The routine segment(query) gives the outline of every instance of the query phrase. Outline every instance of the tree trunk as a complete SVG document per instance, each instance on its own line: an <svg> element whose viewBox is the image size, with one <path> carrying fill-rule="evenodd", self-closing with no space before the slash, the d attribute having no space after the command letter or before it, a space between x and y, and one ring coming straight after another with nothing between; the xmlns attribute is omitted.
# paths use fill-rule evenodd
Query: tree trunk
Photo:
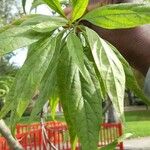
<svg viewBox="0 0 150 150"><path fill-rule="evenodd" d="M117 116L114 108L112 104L109 108L107 114L108 112L108 117L107 122L110 123L115 123L119 122L119 118Z"/></svg>
<svg viewBox="0 0 150 150"><path fill-rule="evenodd" d="M8 144L11 149L16 150L23 150L23 148L20 144L12 135L10 130L2 119L0 121L0 132L5 139L6 139Z"/></svg>
<svg viewBox="0 0 150 150"><path fill-rule="evenodd" d="M114 108L110 99L108 98L105 102L105 107L103 108L104 120L105 123L110 123L119 122L120 121L116 114L116 112Z"/></svg>

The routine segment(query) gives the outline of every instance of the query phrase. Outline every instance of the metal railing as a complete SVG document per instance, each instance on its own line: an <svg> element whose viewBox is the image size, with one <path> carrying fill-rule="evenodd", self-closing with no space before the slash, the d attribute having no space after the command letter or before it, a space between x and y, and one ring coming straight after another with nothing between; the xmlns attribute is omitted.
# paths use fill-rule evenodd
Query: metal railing
<svg viewBox="0 0 150 150"><path fill-rule="evenodd" d="M32 124L28 125L22 124L18 124L16 127L16 137L25 150L31 149L32 150L71 150L71 146L70 141L68 129L66 124L62 122L50 121L52 122L48 122L44 123L44 129L46 130L43 130L43 126L39 123ZM98 142L98 147L102 147L112 142L116 139L122 135L122 125L119 123L105 123L100 125L101 126L99 144ZM0 137L0 150L9 150L6 140L2 137ZM123 144L122 142L117 145L117 147L121 150L123 150ZM79 141L77 144L76 150L79 150L81 146Z"/></svg>

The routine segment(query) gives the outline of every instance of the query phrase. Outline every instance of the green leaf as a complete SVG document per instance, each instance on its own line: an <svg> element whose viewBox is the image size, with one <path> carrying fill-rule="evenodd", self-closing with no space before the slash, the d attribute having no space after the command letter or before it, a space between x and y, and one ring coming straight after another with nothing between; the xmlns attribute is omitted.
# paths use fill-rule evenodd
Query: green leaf
<svg viewBox="0 0 150 150"><path fill-rule="evenodd" d="M34 0L32 4L31 10L38 7L40 5L45 4L44 0ZM66 5L68 4L68 0L59 0L60 3Z"/></svg>
<svg viewBox="0 0 150 150"><path fill-rule="evenodd" d="M37 32L49 32L55 29L66 25L67 24L67 20L61 17L52 17L45 15L37 15L34 17L30 18L26 20L22 23L21 24L20 26L22 27L23 25L23 27L26 26L30 26L32 30L36 31Z"/></svg>
<svg viewBox="0 0 150 150"><path fill-rule="evenodd" d="M100 91L102 99L105 100L107 97L106 88L103 80L101 75L98 70L96 65L95 65L93 56L92 55L91 50L88 46L84 48L84 52L86 56L85 59L87 57L91 65L91 69L89 70L93 71L92 70L94 71L90 73L92 74L91 75L95 74L95 76L97 76L98 81L100 85ZM88 42L87 37L84 38L86 38L86 42Z"/></svg>
<svg viewBox="0 0 150 150"><path fill-rule="evenodd" d="M61 17L52 17L45 15L37 15L34 17L30 18L25 21L20 25L21 27L28 26L32 29L30 30L33 30L37 32L43 32L41 33L50 32L58 28L66 25L67 24L67 20Z"/></svg>
<svg viewBox="0 0 150 150"><path fill-rule="evenodd" d="M50 105L51 115L52 119L55 120L56 110L57 107L59 103L59 101L58 97L54 96L52 97L51 97L49 101Z"/></svg>
<svg viewBox="0 0 150 150"><path fill-rule="evenodd" d="M48 100L51 100L51 98L54 94L56 86L56 66L54 67L53 68L50 64L49 67L46 72L41 83L39 90L39 95L37 100L36 101L35 106L34 106L30 116L30 118L29 122L33 122L32 121L37 115L37 114L41 112L43 107Z"/></svg>
<svg viewBox="0 0 150 150"><path fill-rule="evenodd" d="M61 15L66 18L64 13L61 8L61 4L60 4L59 0L43 0L47 5Z"/></svg>
<svg viewBox="0 0 150 150"><path fill-rule="evenodd" d="M60 22L64 21L64 19L60 17L55 17L46 15L38 14L33 14L35 15L23 21L20 25L23 26L29 26L34 25L45 22L49 21L53 21L53 23L56 19L56 22L59 22L60 19Z"/></svg>
<svg viewBox="0 0 150 150"><path fill-rule="evenodd" d="M135 93L136 96L137 94L137 97L141 98L141 99L145 104L150 105L150 98L145 95L143 91L138 84L136 80L135 76L131 67L129 64L119 52L115 47L111 45L112 48L122 63L122 64L124 68L126 79L126 87L128 88Z"/></svg>
<svg viewBox="0 0 150 150"><path fill-rule="evenodd" d="M28 15L24 16L21 18L14 21L10 24L3 26L5 27L0 28L0 33L4 32L5 31L14 27L16 27L23 23L25 21L33 17L36 17L38 15L36 14L30 14L32 15Z"/></svg>
<svg viewBox="0 0 150 150"><path fill-rule="evenodd" d="M74 8L73 9L71 20L71 22L73 22L80 18L84 13L87 7L89 0L75 0L77 1L72 1L73 3Z"/></svg>
<svg viewBox="0 0 150 150"><path fill-rule="evenodd" d="M20 24L18 25L14 25L14 24L2 29L0 33L0 55L3 55L19 48L24 47L36 42L42 38L46 36L49 36L50 32L62 26L66 25L66 20L60 17L51 17L44 15L33 15L29 17L27 17L27 19L18 20L17 24ZM46 34L41 34L44 33Z"/></svg>
<svg viewBox="0 0 150 150"><path fill-rule="evenodd" d="M56 42L53 46L53 52L55 48L55 52L53 54L53 58L51 60L47 70L46 71L45 75L44 75L39 88L39 96L37 100L36 101L35 106L32 111L31 113L30 120L31 122L35 116L41 111L44 105L47 101L52 99L52 97L54 97L55 94L56 96L56 88L57 84L56 79L57 81L56 76L56 70L58 62L58 60L60 56L60 52L63 40L62 39L62 38L64 34L64 32L61 33L56 36ZM57 99L53 98L53 100L56 100L57 102Z"/></svg>
<svg viewBox="0 0 150 150"><path fill-rule="evenodd" d="M70 32L67 38L67 47L69 51L69 53L72 58L74 62L78 67L83 76L85 77L84 58L83 58L84 56L82 44L80 40L74 33Z"/></svg>
<svg viewBox="0 0 150 150"><path fill-rule="evenodd" d="M44 1L42 0L34 0L32 4L31 10L42 4L44 4Z"/></svg>
<svg viewBox="0 0 150 150"><path fill-rule="evenodd" d="M66 120L69 127L69 129L71 136L72 142L75 138L76 132L77 134L81 143L82 147L83 150L93 150L97 149L97 145L99 138L99 125L101 121L102 117L101 100L99 84L97 84L97 80L94 80L94 78L91 78L88 65L86 68L86 72L87 76L91 79L87 82L82 76L79 71L77 66L74 63L67 53L67 49L64 49L58 66L58 81L59 93L61 102Z"/></svg>
<svg viewBox="0 0 150 150"><path fill-rule="evenodd" d="M86 28L86 34L87 32L88 39L93 57L98 70L102 78L106 88L107 93L113 104L116 111L118 117L120 117L120 119L123 119L124 101L125 81L125 76L124 72L123 67L120 61L115 54L109 45L102 39L99 36L96 32L88 28Z"/></svg>
<svg viewBox="0 0 150 150"><path fill-rule="evenodd" d="M49 20L44 22L42 22L32 27L32 31L33 30L37 32L44 32L42 33L46 32L49 32L54 30L58 28L66 25L67 21L64 19L60 17L52 17L54 18L49 18Z"/></svg>
<svg viewBox="0 0 150 150"><path fill-rule="evenodd" d="M33 31L30 31L30 28L32 27L25 26L27 27L22 28L24 27L17 27L11 28L1 33L0 34L0 55L3 55L19 48L27 46L32 44L33 43L37 42L39 40L45 36L43 35Z"/></svg>
<svg viewBox="0 0 150 150"><path fill-rule="evenodd" d="M75 7L77 0L70 0L71 3L73 7Z"/></svg>
<svg viewBox="0 0 150 150"><path fill-rule="evenodd" d="M73 121L73 117L71 112L73 111L69 111L69 109L71 110L69 103L70 103L69 99L67 99L67 95L68 89L69 84L66 82L70 82L68 81L67 81L69 76L71 79L70 75L69 68L68 70L70 63L68 57L69 57L67 52L67 48L65 45L65 47L62 52L63 52L60 58L57 70L57 78L59 94L60 101L62 106L66 122L67 122L68 127L70 135L71 142L72 146L72 148L75 147L76 143L76 136L75 125ZM73 150L75 150L74 148Z"/></svg>
<svg viewBox="0 0 150 150"><path fill-rule="evenodd" d="M32 55L30 57L29 55L25 63L21 69L18 73L16 79L13 84L10 94L8 96L6 106L5 104L0 114L1 118L2 117L9 111L10 107L12 112L11 119L11 124L13 128L15 124L18 120L19 120L29 103L29 102L32 98L32 97L39 86L40 83L50 63L52 58L55 51L56 42L55 37L53 38L49 38L43 39L34 45L32 45L31 49L35 52L30 54Z"/></svg>
<svg viewBox="0 0 150 150"><path fill-rule="evenodd" d="M98 26L109 29L110 29L129 28L139 26L145 24L149 24L150 22L150 5L148 4L113 4L115 5L110 5L98 8L86 14L83 18L84 19L88 21L97 26Z"/></svg>

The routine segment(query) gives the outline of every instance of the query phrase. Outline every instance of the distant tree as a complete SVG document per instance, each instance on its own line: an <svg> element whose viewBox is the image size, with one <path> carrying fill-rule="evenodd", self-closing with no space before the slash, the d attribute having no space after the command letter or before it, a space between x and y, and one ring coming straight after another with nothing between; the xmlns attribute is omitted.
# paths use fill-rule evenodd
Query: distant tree
<svg viewBox="0 0 150 150"><path fill-rule="evenodd" d="M1 0L0 3L0 26L2 26L7 23L10 23L13 19L17 18L21 15L22 11L20 6L21 6L18 0Z"/></svg>

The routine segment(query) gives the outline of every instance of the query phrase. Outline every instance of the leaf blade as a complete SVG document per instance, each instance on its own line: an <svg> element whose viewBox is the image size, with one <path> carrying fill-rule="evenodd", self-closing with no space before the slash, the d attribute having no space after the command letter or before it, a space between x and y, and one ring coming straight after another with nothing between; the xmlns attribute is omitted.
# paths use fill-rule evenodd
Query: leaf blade
<svg viewBox="0 0 150 150"><path fill-rule="evenodd" d="M118 117L122 120L124 120L123 116L124 102L125 81L125 76L123 67L119 60L116 56L115 54L106 42L100 38L98 34L94 31L88 28L86 28L86 32L88 37L88 39L91 49L92 54L96 65L98 70L101 75L104 82L105 83L106 91L113 104L116 111Z"/></svg>
<svg viewBox="0 0 150 150"><path fill-rule="evenodd" d="M30 27L20 28L22 27L15 27L11 29L9 29L5 31L0 34L0 55L3 55L19 48L21 48L29 45L36 42L42 38L43 38L43 35L41 34L39 34L33 31L29 31L30 29Z"/></svg>
<svg viewBox="0 0 150 150"><path fill-rule="evenodd" d="M110 5L95 9L84 16L83 19L84 19L94 24L95 25L105 28L110 29L130 28L145 24L149 24L150 22L150 5L148 4L113 4L115 5Z"/></svg>
<svg viewBox="0 0 150 150"><path fill-rule="evenodd" d="M54 51L53 46L55 46L56 42L55 43L55 38L44 38L46 39L42 39L37 45L37 43L31 47L34 52L35 50L37 51L33 53L32 52L30 57L29 55L24 65L18 73L13 85L10 93L7 98L7 102L3 108L0 114L1 118L2 117L6 114L6 108L8 112L11 109L12 113L11 114L11 119L12 129L14 129L16 123L20 118L28 105L30 100L34 94L39 85L42 78L47 69L48 66L53 56ZM9 104L9 110L7 108L7 104ZM50 43L52 43L51 47L50 44ZM37 58L38 56L38 60ZM4 112L5 110L5 114Z"/></svg>
<svg viewBox="0 0 150 150"><path fill-rule="evenodd" d="M69 54L72 58L75 64L77 65L83 76L85 76L84 60L84 56L83 49L81 42L77 36L73 33L72 32L70 33L69 34L67 38L67 48L69 52Z"/></svg>
<svg viewBox="0 0 150 150"><path fill-rule="evenodd" d="M71 60L69 57L69 54L64 54L67 55L60 58L62 58L60 61L58 69L58 78L59 90L60 98L64 112L66 120L68 124L68 125L72 127L71 131L74 131L74 138L77 132L77 134L82 145L82 149L85 150L97 149L97 145L99 136L99 124L101 121L102 110L101 109L101 98L98 85L96 84L97 82L94 83L90 76L90 74L87 67L86 72L88 77L89 75L90 81L86 81L81 75L77 67ZM66 50L64 53L67 52Z"/></svg>
<svg viewBox="0 0 150 150"><path fill-rule="evenodd" d="M52 98L55 95L57 95L56 92L57 87L56 74L56 70L58 62L59 56L60 58L60 53L63 40L62 38L64 34L64 32L59 33L56 37L56 45L55 49L56 49L53 55L53 57L49 65L47 71L46 69L46 73L44 75L39 88L39 96L31 113L30 120L31 122L35 116L39 113L44 105L48 100L51 101L51 98L52 100L53 101L58 100L54 98L53 99Z"/></svg>
<svg viewBox="0 0 150 150"><path fill-rule="evenodd" d="M59 0L43 0L47 5L58 13L62 16L66 18L64 13L61 8L61 4L60 4Z"/></svg>
<svg viewBox="0 0 150 150"><path fill-rule="evenodd" d="M72 1L73 3L74 8L73 9L71 20L71 22L73 22L80 18L84 13L88 4L89 0L75 0L77 1Z"/></svg>

